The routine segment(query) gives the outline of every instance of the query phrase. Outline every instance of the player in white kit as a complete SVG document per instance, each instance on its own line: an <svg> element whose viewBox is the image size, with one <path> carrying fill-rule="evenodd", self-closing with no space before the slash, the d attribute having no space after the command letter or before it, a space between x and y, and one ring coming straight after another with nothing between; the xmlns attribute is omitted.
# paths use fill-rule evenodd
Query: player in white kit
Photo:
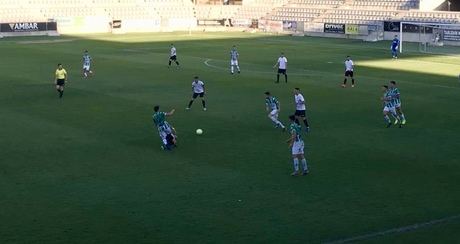
<svg viewBox="0 0 460 244"><path fill-rule="evenodd" d="M307 119L306 110L306 102L304 97L301 93L300 88L295 88L294 91L295 106L296 106L295 114L294 114L297 120L303 120L304 124L306 128L306 132L309 132L310 129L309 124Z"/></svg>
<svg viewBox="0 0 460 244"><path fill-rule="evenodd" d="M240 68L238 62L239 54L237 50L236 51L236 46L234 45L231 50L230 53L230 69L232 76L234 73L234 68L236 67L238 73L240 73Z"/></svg>
<svg viewBox="0 0 460 244"><path fill-rule="evenodd" d="M342 86L344 89L346 86L346 85L348 77L350 77L352 82L352 89L355 85L354 72L354 64L350 56L347 56L347 57L344 63L345 65L345 75L344 80Z"/></svg>
<svg viewBox="0 0 460 244"><path fill-rule="evenodd" d="M280 57L278 58L277 63L272 67L275 68L278 66L277 79L276 83L279 83L280 74L283 74L285 77L285 81L287 84L287 59L284 55L284 53L281 53Z"/></svg>
<svg viewBox="0 0 460 244"><path fill-rule="evenodd" d="M174 62L175 62L178 68L180 67L179 64L179 62L177 60L177 51L174 45L172 44L171 43L170 53L169 64L168 68L171 67L171 63Z"/></svg>
<svg viewBox="0 0 460 244"><path fill-rule="evenodd" d="M205 111L207 110L206 105L205 98L204 100L205 92L205 86L203 81L199 80L199 76L195 76L193 81L192 84L192 89L193 93L192 98L189 103L186 109L188 110L192 108L191 107L194 101L198 96L201 98L202 102L203 110Z"/></svg>

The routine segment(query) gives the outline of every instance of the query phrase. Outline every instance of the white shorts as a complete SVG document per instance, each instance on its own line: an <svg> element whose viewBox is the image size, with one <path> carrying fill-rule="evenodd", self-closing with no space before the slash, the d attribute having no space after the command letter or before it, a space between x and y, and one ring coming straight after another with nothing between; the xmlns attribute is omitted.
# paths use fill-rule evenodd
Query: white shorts
<svg viewBox="0 0 460 244"><path fill-rule="evenodd" d="M237 67L238 63L238 60L231 60L230 65L234 66L235 64Z"/></svg>
<svg viewBox="0 0 460 244"><path fill-rule="evenodd" d="M395 107L393 107L385 106L383 110L385 112L390 112L394 114L395 113L396 113Z"/></svg>
<svg viewBox="0 0 460 244"><path fill-rule="evenodd" d="M277 109L273 109L270 113L271 116L278 116L278 110Z"/></svg>
<svg viewBox="0 0 460 244"><path fill-rule="evenodd" d="M304 154L304 142L301 140L297 140L299 141L294 141L292 148L292 155L295 155Z"/></svg>
<svg viewBox="0 0 460 244"><path fill-rule="evenodd" d="M83 70L85 70L89 71L90 69L90 65L83 65Z"/></svg>

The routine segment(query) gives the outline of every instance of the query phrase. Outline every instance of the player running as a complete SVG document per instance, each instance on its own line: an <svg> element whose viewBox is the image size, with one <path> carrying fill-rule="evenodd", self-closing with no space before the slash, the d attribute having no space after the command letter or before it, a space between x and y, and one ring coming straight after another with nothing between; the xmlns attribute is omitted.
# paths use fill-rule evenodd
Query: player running
<svg viewBox="0 0 460 244"><path fill-rule="evenodd" d="M350 77L352 82L352 86L351 87L353 88L355 84L354 75L354 64L350 56L347 56L347 57L344 63L345 65L345 75L344 80L342 86L344 89L346 86L346 85L348 77Z"/></svg>
<svg viewBox="0 0 460 244"><path fill-rule="evenodd" d="M400 42L397 35L395 35L394 39L392 41L391 46L391 50L393 59L397 59L398 57L398 51L400 43Z"/></svg>
<svg viewBox="0 0 460 244"><path fill-rule="evenodd" d="M234 45L231 50L230 53L230 68L232 76L234 73L234 67L236 67L238 73L240 73L240 68L238 62L239 54L237 50L236 51L236 46Z"/></svg>
<svg viewBox="0 0 460 244"><path fill-rule="evenodd" d="M193 81L192 84L192 92L193 90L192 98L189 103L186 109L186 110L190 110L192 105L194 101L198 96L201 98L203 109L205 111L207 110L206 105L205 98L204 100L205 92L205 86L203 81L199 80L199 76L195 76Z"/></svg>
<svg viewBox="0 0 460 244"><path fill-rule="evenodd" d="M277 63L272 67L275 68L278 66L277 79L276 83L279 83L280 74L283 74L285 77L285 82L287 83L288 76L287 75L287 63L288 63L287 59L284 55L284 53L281 53L280 57L278 58Z"/></svg>
<svg viewBox="0 0 460 244"><path fill-rule="evenodd" d="M392 101L395 106L395 107L397 114L401 120L401 124L404 125L406 124L406 120L403 112L402 109L400 97L400 92L396 85L396 82L394 81L390 81L390 93L393 100ZM394 123L395 123L395 125L399 122L397 118Z"/></svg>
<svg viewBox="0 0 460 244"><path fill-rule="evenodd" d="M88 78L93 72L91 70L91 65L92 59L87 50L85 50L83 56L83 71L82 71L84 78Z"/></svg>
<svg viewBox="0 0 460 244"><path fill-rule="evenodd" d="M67 73L65 69L63 67L59 62L58 67L55 72L55 81L56 89L59 94L59 98L62 98L63 96L65 83L67 82Z"/></svg>
<svg viewBox="0 0 460 244"><path fill-rule="evenodd" d="M266 109L268 113L269 111L268 117L272 120L275 125L276 129L277 128L281 127L284 131L285 129L285 127L278 119L279 114L280 110L280 104L278 100L267 91L267 92L263 93L266 95L265 103L266 101Z"/></svg>
<svg viewBox="0 0 460 244"><path fill-rule="evenodd" d="M177 146L177 136L175 128L170 125L167 121L164 121L163 125L159 126L158 127L159 134L161 139L163 143L162 148L164 150L171 150Z"/></svg>
<svg viewBox="0 0 460 244"><path fill-rule="evenodd" d="M298 121L295 116L296 115L290 115L289 118L291 122L289 129L291 136L287 141L292 150L293 163L294 169L293 173L290 175L295 176L299 175L299 160L301 161L303 170L303 175L307 175L309 172L307 164L307 161L304 155L304 141L302 140L301 131L301 127L298 122Z"/></svg>
<svg viewBox="0 0 460 244"><path fill-rule="evenodd" d="M383 111L384 119L387 125L386 127L388 128L391 127L392 123L390 117L387 115L391 114L395 119L396 120L398 120L398 116L397 116L395 108L394 101L392 97L391 92L388 86L387 85L383 85L382 88L383 93L383 97L381 99L383 102Z"/></svg>
<svg viewBox="0 0 460 244"><path fill-rule="evenodd" d="M180 66L179 67L179 62L177 60L177 51L174 45L172 44L171 43L170 53L169 64L168 68L169 68L171 67L171 63L174 62L176 63L178 69Z"/></svg>
<svg viewBox="0 0 460 244"><path fill-rule="evenodd" d="M306 105L304 97L301 93L300 88L295 88L294 91L294 96L296 107L295 116L297 120L298 120L302 119L304 124L306 128L306 132L309 132L310 129L306 114Z"/></svg>

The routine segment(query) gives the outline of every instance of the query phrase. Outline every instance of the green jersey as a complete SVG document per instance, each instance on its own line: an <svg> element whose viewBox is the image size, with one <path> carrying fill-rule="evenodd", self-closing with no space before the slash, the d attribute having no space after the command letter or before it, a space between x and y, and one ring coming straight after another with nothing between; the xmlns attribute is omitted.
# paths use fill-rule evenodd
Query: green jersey
<svg viewBox="0 0 460 244"><path fill-rule="evenodd" d="M394 101L392 97L392 92L391 90L387 90L384 94L384 105L388 107L394 107L395 105Z"/></svg>
<svg viewBox="0 0 460 244"><path fill-rule="evenodd" d="M393 104L396 105L401 104L400 96L400 92L398 88L395 87L390 90L391 95Z"/></svg>
<svg viewBox="0 0 460 244"><path fill-rule="evenodd" d="M295 140L298 141L302 140L301 135L301 126L298 124L294 122L290 124L289 128L291 135L295 135Z"/></svg>
<svg viewBox="0 0 460 244"><path fill-rule="evenodd" d="M164 112L155 112L152 117L153 119L154 124L157 126L161 126L165 123L166 113Z"/></svg>
<svg viewBox="0 0 460 244"><path fill-rule="evenodd" d="M268 107L272 110L278 110L279 108L279 103L277 99L275 97L271 96L265 99L267 100L265 101L267 106Z"/></svg>

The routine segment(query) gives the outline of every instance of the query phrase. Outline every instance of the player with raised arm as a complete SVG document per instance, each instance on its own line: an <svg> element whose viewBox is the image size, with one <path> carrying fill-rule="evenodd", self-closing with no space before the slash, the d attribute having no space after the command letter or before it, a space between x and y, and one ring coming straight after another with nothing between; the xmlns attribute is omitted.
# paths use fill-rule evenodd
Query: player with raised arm
<svg viewBox="0 0 460 244"><path fill-rule="evenodd" d="M174 45L175 44L171 44L170 49L170 55L168 68L172 67L171 66L171 63L174 62L176 63L178 69L180 67L179 62L177 60L177 51Z"/></svg>
<svg viewBox="0 0 460 244"><path fill-rule="evenodd" d="M240 68L238 62L239 54L237 50L235 45L234 45L231 50L230 53L230 69L232 76L234 73L234 67L236 67L238 73L240 73Z"/></svg>
<svg viewBox="0 0 460 244"><path fill-rule="evenodd" d="M346 86L346 85L348 77L352 78L351 79L352 84L351 87L353 88L355 84L354 73L354 65L353 61L350 56L347 56L347 57L344 63L345 65L345 75L344 80L342 86L344 89Z"/></svg>
<svg viewBox="0 0 460 244"><path fill-rule="evenodd" d="M175 113L175 109L173 109L169 112L161 112L159 109L161 108L157 105L155 106L154 107L154 113L152 116L154 124L158 127L163 125L166 120L166 117L171 116Z"/></svg>
<svg viewBox="0 0 460 244"><path fill-rule="evenodd" d="M192 105L194 101L198 96L201 98L203 109L205 111L207 110L206 105L205 98L205 86L203 81L199 80L199 76L195 76L193 81L192 82L192 93L193 91L192 97L186 109L189 110L190 110Z"/></svg>
<svg viewBox="0 0 460 244"><path fill-rule="evenodd" d="M299 175L299 161L301 161L303 170L303 175L307 175L309 172L307 164L307 161L304 155L304 141L302 140L301 131L301 127L298 122L295 115L290 115L289 118L291 122L289 129L291 136L287 141L292 151L293 163L294 172L290 175L295 176Z"/></svg>
<svg viewBox="0 0 460 244"><path fill-rule="evenodd" d="M390 117L387 115L391 114L395 119L396 120L398 120L398 116L397 116L394 104L394 101L391 95L391 92L388 86L387 85L383 85L382 87L383 95L381 99L383 102L383 111L384 121L386 122L387 126L386 125L387 128L391 127L392 123Z"/></svg>
<svg viewBox="0 0 460 244"><path fill-rule="evenodd" d="M393 40L392 41L391 46L391 50L393 59L397 59L398 57L398 53L400 42L397 35L395 35Z"/></svg>
<svg viewBox="0 0 460 244"><path fill-rule="evenodd" d="M265 104L266 102L266 109L268 113L269 111L268 117L272 120L276 127L277 128L281 127L284 131L285 129L285 127L278 119L279 114L280 110L280 104L278 100L267 91L267 92L263 93L266 95Z"/></svg>
<svg viewBox="0 0 460 244"><path fill-rule="evenodd" d="M92 59L90 55L89 54L88 50L85 50L83 56L83 69L82 71L84 78L87 78L93 73L91 69L91 65Z"/></svg>
<svg viewBox="0 0 460 244"><path fill-rule="evenodd" d="M65 69L63 67L59 62L58 67L55 72L55 81L56 89L59 94L59 98L61 98L63 97L65 84L67 81L67 73Z"/></svg>
<svg viewBox="0 0 460 244"><path fill-rule="evenodd" d="M400 92L396 85L396 82L394 81L390 81L390 93L393 100L393 103L395 107L397 115L401 120L401 124L405 126L406 122L405 116L402 110L400 95ZM398 122L398 119L396 120L395 121L395 126Z"/></svg>
<svg viewBox="0 0 460 244"><path fill-rule="evenodd" d="M279 83L280 74L283 74L285 77L285 82L287 83L288 78L287 73L287 63L288 63L287 59L282 52L276 63L273 67L274 68L278 67L277 75L277 79L276 83Z"/></svg>
<svg viewBox="0 0 460 244"><path fill-rule="evenodd" d="M295 88L294 91L294 98L296 107L295 114L297 120L303 120L303 122L306 128L306 132L309 132L310 129L306 114L306 104L304 96L301 93L300 88Z"/></svg>

